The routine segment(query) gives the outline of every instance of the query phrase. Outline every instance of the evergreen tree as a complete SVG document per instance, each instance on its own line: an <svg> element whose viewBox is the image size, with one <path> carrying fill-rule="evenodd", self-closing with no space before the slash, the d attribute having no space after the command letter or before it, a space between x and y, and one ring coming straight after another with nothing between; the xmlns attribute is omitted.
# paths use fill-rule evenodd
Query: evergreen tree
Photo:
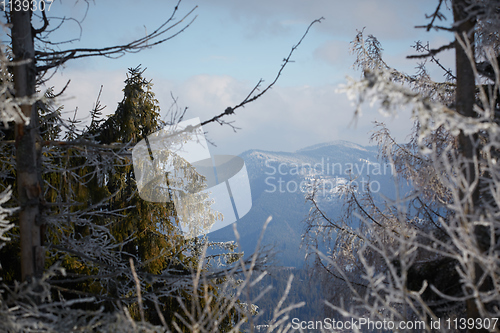
<svg viewBox="0 0 500 333"><path fill-rule="evenodd" d="M86 203L88 208L99 204L104 211L118 213L92 217L92 224L107 227L115 245L120 247L119 253L122 263L127 263L131 259L137 272L144 277L142 288L146 319L151 323L161 324L156 307L158 306L167 322L175 320L174 313L182 313L176 297L180 297L190 305L193 291L187 283L183 287L166 282L165 275L170 279L176 276L184 279L191 278L192 269L198 266L199 260L205 260L197 249L204 244L197 239L185 239L179 229L177 215L173 202L158 203L145 201L139 196L130 155L113 159L113 165L109 167L109 161L101 161L101 165L108 164L106 171L95 170L100 166L80 167L78 171L80 177L88 179L83 186L81 180L74 184L76 199ZM152 91L153 84L143 77L144 70L137 67L129 69L125 83L123 100L118 104L116 112L104 120L100 119L97 108L92 115L92 121L82 136L104 145L119 143L132 146L138 141L159 130L165 125L159 119L159 107ZM129 279L121 277L117 279L97 283L93 281L83 287L90 291L104 293L111 297L121 298L125 297L119 284L129 284ZM225 280L220 278L213 286L210 282L207 290L198 292L202 306L206 301L203 296L205 292L217 295L217 285ZM237 312L234 308L221 323L221 328L229 329ZM88 228L74 225L75 238L89 237ZM96 270L82 265L78 273L84 275L91 275ZM129 306L136 319L140 318L140 310L136 302ZM82 156L73 161L74 166L83 165ZM226 247L222 250L228 251L229 258L234 250L234 246ZM216 304L220 300L216 297L208 302ZM194 177L193 182L200 182L200 177ZM66 165L65 169L71 169L71 165Z"/></svg>
<svg viewBox="0 0 500 333"><path fill-rule="evenodd" d="M63 121L59 110L51 105L54 95L43 96L38 92L46 74L70 60L94 56L111 57L141 50L164 42L177 35L191 24L187 20L194 8L178 20L179 1L166 21L150 34L126 44L100 48L54 49L65 42L52 39L54 18L46 16L49 8L40 8L40 15L34 15L32 6L6 7L5 15L8 25L1 26L10 30L12 56L6 56L7 48L0 44L0 114L2 145L0 149L2 168L0 183L7 188L15 181L16 196L7 190L0 195L0 204L18 207L11 219L17 226L5 222L5 212L14 212L0 207L0 249L7 240L6 231L13 246L2 254L2 262L12 263L11 269L1 271L6 283L0 286L0 331L122 331L126 330L154 332L168 329L174 316L179 324L174 328L181 331L223 331L235 325L237 330L250 313L236 304L243 290L261 280L252 274L262 262L256 255L249 261L243 261L240 256L232 257L239 262L230 270L221 270L201 275L204 261L198 259L199 244L187 244L174 229L176 222L171 205L155 205L139 201L134 191L134 177L130 163L130 146L158 128L158 110L148 82L142 79L140 69L132 72L118 116L102 121L97 116L100 110L97 102L91 126L83 131L79 129L75 120ZM234 110L258 99L275 84L294 51L308 32L310 27L285 60L273 82L258 93L262 79L241 103L204 122L225 124L224 117L234 114ZM162 315L176 300L184 305L178 316L168 311L169 319ZM165 306L152 321L163 323L160 329L144 320L151 317L160 302ZM285 309L276 313L274 322L280 327L284 326ZM233 279L238 269L244 271L245 279L239 286ZM140 322L131 319L129 308L133 311ZM146 117L133 118L143 111L149 112ZM224 282L225 288L215 289L218 282ZM233 297L227 286L238 290ZM11 70L12 78L5 74ZM193 270L197 275L191 280Z"/></svg>
<svg viewBox="0 0 500 333"><path fill-rule="evenodd" d="M158 274L168 267L167 257L182 255L183 240L176 227L177 221L175 210L172 202L162 203L153 203L142 200L137 191L133 167L129 158L123 163L104 175L103 184L106 189L103 193L94 192L99 195L95 197L90 187L88 195L95 204L105 197L115 194L107 205L110 210L120 210L127 218L122 218L110 228L117 242L124 242L129 238L135 239L124 246L124 250L148 267L149 273ZM89 134L95 135L95 139L102 144L119 143L134 144L161 128L163 124L159 119L159 107L152 91L152 83L143 77L144 70L138 67L130 69L125 81L124 98L118 105L116 112L100 124L96 124L97 120L90 125ZM99 187L97 178L92 185Z"/></svg>

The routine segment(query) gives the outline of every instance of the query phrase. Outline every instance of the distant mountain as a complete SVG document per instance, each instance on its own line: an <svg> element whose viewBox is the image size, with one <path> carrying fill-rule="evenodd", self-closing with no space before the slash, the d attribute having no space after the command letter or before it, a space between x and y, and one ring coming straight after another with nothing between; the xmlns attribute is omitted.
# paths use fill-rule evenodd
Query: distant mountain
<svg viewBox="0 0 500 333"><path fill-rule="evenodd" d="M313 151L326 147L335 147L340 148L340 147L350 149L364 150L367 151L369 150L376 151L377 147L376 146L372 146L366 147L347 141L343 140L337 140L329 142L317 144L300 149L295 152L300 153L308 151Z"/></svg>
<svg viewBox="0 0 500 333"><path fill-rule="evenodd" d="M247 255L253 253L264 223L269 216L274 217L263 238L263 244L272 245L277 253L276 264L283 266L300 268L304 264L305 250L300 247L305 224L303 222L307 217L311 205L305 201L305 195L314 182L321 184L321 190L318 197L320 205L331 217L340 215L343 202L339 197L339 187L351 181L357 182L360 191L365 190L369 183L372 191L380 192L389 197L393 196L394 190L390 165L382 164L377 160L377 147L365 147L346 141L335 141L315 145L301 149L295 152L274 152L258 150L250 150L239 155L244 159L248 172L252 194L252 210L237 222L242 248ZM209 234L209 239L215 241L235 240L232 225L224 228Z"/></svg>

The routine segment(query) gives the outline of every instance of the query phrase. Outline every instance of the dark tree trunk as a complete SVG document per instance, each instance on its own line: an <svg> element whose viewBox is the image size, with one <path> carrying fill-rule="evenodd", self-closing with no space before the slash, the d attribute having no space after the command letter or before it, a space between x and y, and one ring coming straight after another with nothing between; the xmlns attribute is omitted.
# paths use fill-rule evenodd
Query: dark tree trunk
<svg viewBox="0 0 500 333"><path fill-rule="evenodd" d="M455 44L456 68L456 108L457 112L466 117L476 117L473 107L475 100L475 77L471 62L465 51L457 41ZM471 192L467 190L475 181L477 177L474 164L472 161L477 152L474 146L475 138L460 132L459 139L459 148L463 157L469 162L462 166L464 175L467 182L465 185L465 191L461 191L463 196L460 198L466 202L465 214L472 214L478 198L477 185L475 190ZM465 9L467 4L467 0L453 0L453 6L454 22L462 22L457 26L457 31L459 38L463 39L463 33L467 34L471 46L474 47L474 32L475 20L470 18L466 21L467 15Z"/></svg>
<svg viewBox="0 0 500 333"><path fill-rule="evenodd" d="M32 101L21 105L22 112L30 121L29 125L19 123L15 125L16 159L16 171L19 202L21 208L19 216L21 247L21 257L22 279L25 280L35 276L39 276L43 273L45 252L42 246L39 209L41 190L39 171L37 160L37 136L38 130L37 111ZM15 64L13 68L14 87L17 98L29 97L34 96L36 85L36 70L34 59L35 55L30 11L11 11L11 22L12 44Z"/></svg>
<svg viewBox="0 0 500 333"><path fill-rule="evenodd" d="M480 252L488 251L490 234L488 228L470 226L473 216L479 214L481 210L477 169L477 164L473 160L479 157L477 144L478 140L477 135L467 135L460 133L458 140L460 152L465 161L462 165L462 171L466 184L462 184L460 195L461 203L464 209L464 226L469 226L477 242ZM475 98L476 81L472 65L475 59L470 59L462 46L457 41L455 46L456 54L456 75L457 79L456 94L456 104L457 112L466 117L477 117L476 113L473 109ZM457 29L458 37L464 40L464 33L467 34L469 42L472 48L471 52L474 54L474 29L476 22L475 18L466 12L466 7L469 5L467 0L453 0L453 11L455 24L458 24ZM469 299L466 304L467 318L482 318L476 302L481 300ZM490 290L493 286L490 279L486 278L478 288L484 292ZM475 278L477 285L485 271L477 264L475 266ZM469 332L486 332L487 330L474 328ZM486 307L490 306L486 303Z"/></svg>

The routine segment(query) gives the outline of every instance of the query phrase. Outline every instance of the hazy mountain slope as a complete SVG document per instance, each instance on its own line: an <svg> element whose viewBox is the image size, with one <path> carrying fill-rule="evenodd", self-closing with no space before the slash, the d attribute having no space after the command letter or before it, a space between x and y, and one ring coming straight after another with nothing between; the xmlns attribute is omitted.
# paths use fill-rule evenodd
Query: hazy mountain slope
<svg viewBox="0 0 500 333"><path fill-rule="evenodd" d="M237 222L238 231L241 237L242 249L248 254L253 253L263 225L268 216L274 217L264 236L264 244L272 244L277 252L277 264L285 266L301 267L304 261L305 251L300 248L304 225L303 221L307 217L310 207L305 201L305 191L314 182L321 182L325 187L319 196L321 207L334 217L341 213L342 202L336 192L339 186L349 181L351 171L358 178L360 189L370 181L374 187L378 186L385 195L392 196L394 189L389 167L377 164L376 147L364 147L345 141L333 141L304 148L296 152L274 152L255 150L246 151L240 155L245 161L249 176L253 202L251 211ZM234 240L232 225L209 234L209 239L216 241Z"/></svg>

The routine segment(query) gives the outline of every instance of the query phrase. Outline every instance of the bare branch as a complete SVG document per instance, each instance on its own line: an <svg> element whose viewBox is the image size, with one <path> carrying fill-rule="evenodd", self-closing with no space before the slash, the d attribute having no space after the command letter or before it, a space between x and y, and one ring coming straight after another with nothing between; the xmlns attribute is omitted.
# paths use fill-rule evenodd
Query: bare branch
<svg viewBox="0 0 500 333"><path fill-rule="evenodd" d="M97 56L103 56L111 58L117 58L122 56L126 53L136 53L146 48L161 44L177 36L188 28L193 22L197 16L175 33L165 38L156 40L162 35L184 22L195 10L197 6L187 13L183 18L167 27L173 18L173 15L178 11L178 6L176 6L170 18L159 27L151 33L139 39L133 41L127 44L101 48L79 48L60 51L39 51L35 52L35 58L37 62L46 64L37 67L37 72L42 72L52 68L57 67L72 59Z"/></svg>
<svg viewBox="0 0 500 333"><path fill-rule="evenodd" d="M456 43L453 41L446 45L444 45L436 49L430 49L428 53L420 55L410 55L405 58L412 59L416 59L432 57L443 51L450 49L455 48Z"/></svg>
<svg viewBox="0 0 500 333"><path fill-rule="evenodd" d="M439 2L436 9L432 15L428 16L426 14L426 18L431 18L431 22L427 25L421 27L425 27L427 31L431 31L429 30L434 27L433 25L436 18L440 20L446 19L444 15L441 13L440 12L441 5L443 4L443 0L439 0Z"/></svg>
<svg viewBox="0 0 500 333"><path fill-rule="evenodd" d="M262 78L259 81L250 92L244 100L240 103L233 107L227 107L224 112L212 118L201 123L203 125L213 122L217 122L222 125L223 124L220 119L225 116L233 114L236 109L243 107L247 104L252 102L256 100L266 93L270 89L271 89L278 80L282 72L288 63L291 62L290 58L294 52L298 47L309 32L310 28L316 23L320 23L325 18L321 17L321 18L315 20L307 27L306 31L297 44L293 46L288 56L283 59L283 63L280 69L272 82L263 90L257 95L252 95L256 92L263 82Z"/></svg>

